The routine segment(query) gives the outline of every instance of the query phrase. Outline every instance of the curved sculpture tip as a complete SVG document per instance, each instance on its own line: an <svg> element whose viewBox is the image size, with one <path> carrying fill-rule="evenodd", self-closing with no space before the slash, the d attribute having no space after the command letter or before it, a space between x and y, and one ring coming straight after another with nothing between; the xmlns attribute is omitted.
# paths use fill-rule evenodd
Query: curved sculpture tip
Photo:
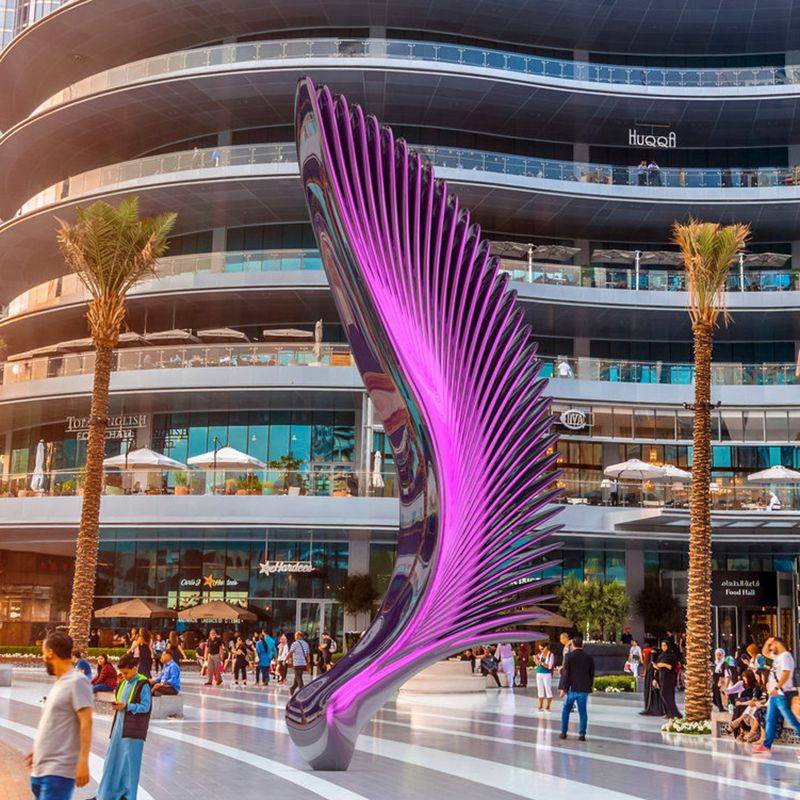
<svg viewBox="0 0 800 800"><path fill-rule="evenodd" d="M421 157L358 108L303 78L298 84L295 113L298 156L308 207L332 292L356 362L390 444L396 470L401 515L396 564L385 598L366 633L332 669L297 693L287 704L286 721L292 739L314 769L343 770L350 764L360 730L399 685L426 666L478 642L496 638L536 639L537 633L509 631L538 617L520 610L527 594L549 584L540 574L554 563L546 555L558 545L544 540L560 526L552 524L556 457L549 405L529 329L478 227Z"/></svg>

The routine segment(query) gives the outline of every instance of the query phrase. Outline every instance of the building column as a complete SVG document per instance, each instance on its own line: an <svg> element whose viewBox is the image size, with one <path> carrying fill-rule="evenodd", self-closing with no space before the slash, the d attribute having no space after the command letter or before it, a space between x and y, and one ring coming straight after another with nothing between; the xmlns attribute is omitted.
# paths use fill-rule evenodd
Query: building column
<svg viewBox="0 0 800 800"><path fill-rule="evenodd" d="M573 143L573 161L576 162L589 163L589 145L586 143Z"/></svg>
<svg viewBox="0 0 800 800"><path fill-rule="evenodd" d="M789 82L794 82L794 78L800 73L800 50L787 50L785 54L785 63L787 75ZM793 163L790 159L790 164Z"/></svg>
<svg viewBox="0 0 800 800"><path fill-rule="evenodd" d="M370 531L352 530L349 536L348 571L348 576L370 574ZM371 617L369 611L356 614L345 612L343 624L345 634L364 630L369 624Z"/></svg>
<svg viewBox="0 0 800 800"><path fill-rule="evenodd" d="M12 452L12 440L13 432L9 430L5 435L3 449L3 481L7 483L9 478L10 472Z"/></svg>
<svg viewBox="0 0 800 800"><path fill-rule="evenodd" d="M590 349L591 340L587 337L575 337L573 341L573 355L577 358L589 358L591 354Z"/></svg>
<svg viewBox="0 0 800 800"><path fill-rule="evenodd" d="M212 253L221 253L225 251L227 246L227 228L214 228L212 231ZM223 271L224 266L222 260L218 264L214 263L212 267L212 271Z"/></svg>
<svg viewBox="0 0 800 800"><path fill-rule="evenodd" d="M579 253L575 254L573 261L580 266L590 266L590 244L589 240L583 239L577 239L573 241L573 246L580 249Z"/></svg>
<svg viewBox="0 0 800 800"><path fill-rule="evenodd" d="M627 541L625 552L625 579L626 589L631 601L631 612L630 623L633 636L639 643L643 640L645 632L643 619L636 610L636 601L644 586L644 552L643 543L639 541Z"/></svg>

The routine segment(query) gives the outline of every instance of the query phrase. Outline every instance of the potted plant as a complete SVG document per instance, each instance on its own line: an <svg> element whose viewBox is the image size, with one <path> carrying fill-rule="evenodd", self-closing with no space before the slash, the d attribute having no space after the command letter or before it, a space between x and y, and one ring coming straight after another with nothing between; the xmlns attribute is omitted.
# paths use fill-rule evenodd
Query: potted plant
<svg viewBox="0 0 800 800"><path fill-rule="evenodd" d="M306 462L302 459L295 458L291 452L290 453L270 462L268 467L279 471L279 479L283 486L283 493L288 495L290 486L294 485L298 487L302 494L305 487L305 478L300 472L300 467Z"/></svg>
<svg viewBox="0 0 800 800"><path fill-rule="evenodd" d="M55 494L63 496L70 496L75 494L75 482L71 480L66 480L55 486Z"/></svg>
<svg viewBox="0 0 800 800"><path fill-rule="evenodd" d="M235 495L247 495L249 492L249 482L247 477L237 479L235 483L236 487Z"/></svg>
<svg viewBox="0 0 800 800"><path fill-rule="evenodd" d="M253 495L261 495L263 490L263 484L257 477L257 476L251 473L247 478L247 486L248 494Z"/></svg>
<svg viewBox="0 0 800 800"><path fill-rule="evenodd" d="M190 493L188 483L188 477L187 473L182 471L175 473L175 495L189 495Z"/></svg>

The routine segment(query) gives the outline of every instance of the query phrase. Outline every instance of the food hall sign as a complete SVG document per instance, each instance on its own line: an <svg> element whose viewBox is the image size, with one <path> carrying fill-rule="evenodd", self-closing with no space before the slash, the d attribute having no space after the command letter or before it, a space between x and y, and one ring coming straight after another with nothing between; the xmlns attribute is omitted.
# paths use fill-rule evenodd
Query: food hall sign
<svg viewBox="0 0 800 800"><path fill-rule="evenodd" d="M147 427L148 421L148 414L138 415L117 415L109 418L105 436L106 440L126 439L135 437L135 429ZM78 440L88 440L89 426L89 417L82 417L68 416L66 432L75 434Z"/></svg>
<svg viewBox="0 0 800 800"><path fill-rule="evenodd" d="M667 149L675 149L677 145L676 133L673 131L665 135L647 134L641 134L635 129L628 129L628 145L634 147L643 147Z"/></svg>
<svg viewBox="0 0 800 800"><path fill-rule="evenodd" d="M744 571L728 572L712 572L712 605L721 606L745 606L750 607L777 606L777 579L775 573L767 572L748 572Z"/></svg>

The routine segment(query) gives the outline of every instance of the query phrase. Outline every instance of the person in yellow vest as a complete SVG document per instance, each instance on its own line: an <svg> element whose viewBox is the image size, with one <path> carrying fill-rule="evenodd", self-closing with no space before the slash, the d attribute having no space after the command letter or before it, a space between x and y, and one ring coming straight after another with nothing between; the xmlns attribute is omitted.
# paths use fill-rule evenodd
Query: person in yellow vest
<svg viewBox="0 0 800 800"><path fill-rule="evenodd" d="M138 661L132 654L128 653L120 658L118 666L122 679L117 689L116 701L113 705L115 712L103 774L95 800L136 800L144 745L148 730L152 703L150 686L147 678L138 673Z"/></svg>

